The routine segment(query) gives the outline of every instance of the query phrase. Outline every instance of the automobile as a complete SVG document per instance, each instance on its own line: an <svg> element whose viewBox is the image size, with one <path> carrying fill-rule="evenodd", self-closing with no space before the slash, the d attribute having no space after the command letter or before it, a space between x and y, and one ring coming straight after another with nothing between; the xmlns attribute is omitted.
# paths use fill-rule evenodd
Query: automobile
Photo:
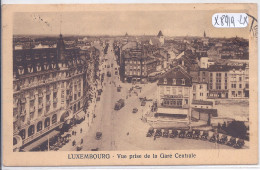
<svg viewBox="0 0 260 170"><path fill-rule="evenodd" d="M243 139L239 139L236 144L233 145L234 148L239 149L243 147L245 143Z"/></svg>
<svg viewBox="0 0 260 170"><path fill-rule="evenodd" d="M164 130L162 134L162 137L168 138L169 136L169 130Z"/></svg>
<svg viewBox="0 0 260 170"><path fill-rule="evenodd" d="M226 135L222 135L217 141L217 143L221 144L225 144L227 141L227 136Z"/></svg>
<svg viewBox="0 0 260 170"><path fill-rule="evenodd" d="M102 132L96 132L96 139L99 140L100 140L102 136Z"/></svg>
<svg viewBox="0 0 260 170"><path fill-rule="evenodd" d="M143 100L141 103L141 106L145 106L146 104L145 100L144 102Z"/></svg>
<svg viewBox="0 0 260 170"><path fill-rule="evenodd" d="M117 92L121 92L121 87L119 87L121 86L117 87Z"/></svg>
<svg viewBox="0 0 260 170"><path fill-rule="evenodd" d="M203 131L203 134L202 134L200 139L205 141L206 140L208 139L208 134L209 136L208 131Z"/></svg>
<svg viewBox="0 0 260 170"><path fill-rule="evenodd" d="M214 133L210 138L210 140L209 141L214 143L215 142L216 142L218 137L218 133Z"/></svg>
<svg viewBox="0 0 260 170"><path fill-rule="evenodd" d="M178 131L176 130L169 130L169 136L170 138L174 138L178 136Z"/></svg>
<svg viewBox="0 0 260 170"><path fill-rule="evenodd" d="M100 101L100 97L98 96L96 100L96 101Z"/></svg>
<svg viewBox="0 0 260 170"><path fill-rule="evenodd" d="M179 138L184 138L186 133L186 131L185 130L181 130L179 134Z"/></svg>
<svg viewBox="0 0 260 170"><path fill-rule="evenodd" d="M133 113L137 113L138 111L138 109L137 108L133 108L132 114Z"/></svg>
<svg viewBox="0 0 260 170"><path fill-rule="evenodd" d="M83 150L81 149L83 148L82 145L78 145L77 147L77 151Z"/></svg>
<svg viewBox="0 0 260 170"><path fill-rule="evenodd" d="M154 128L150 127L146 135L146 137L151 137L154 133Z"/></svg>
<svg viewBox="0 0 260 170"><path fill-rule="evenodd" d="M227 143L228 146L234 146L236 143L236 139L237 138L231 137L229 141Z"/></svg>
<svg viewBox="0 0 260 170"><path fill-rule="evenodd" d="M120 110L123 106L124 108L125 103L123 99L121 99L117 101L115 105L114 110Z"/></svg>
<svg viewBox="0 0 260 170"><path fill-rule="evenodd" d="M186 135L186 138L191 139L193 134L193 131L189 130Z"/></svg>
<svg viewBox="0 0 260 170"><path fill-rule="evenodd" d="M161 129L157 129L155 133L155 137L159 137L162 136L162 132Z"/></svg>
<svg viewBox="0 0 260 170"><path fill-rule="evenodd" d="M200 131L198 130L196 130L194 131L193 132L192 138L194 139L197 139L197 141L200 137Z"/></svg>
<svg viewBox="0 0 260 170"><path fill-rule="evenodd" d="M98 91L98 95L101 95L102 91L102 89L99 89Z"/></svg>

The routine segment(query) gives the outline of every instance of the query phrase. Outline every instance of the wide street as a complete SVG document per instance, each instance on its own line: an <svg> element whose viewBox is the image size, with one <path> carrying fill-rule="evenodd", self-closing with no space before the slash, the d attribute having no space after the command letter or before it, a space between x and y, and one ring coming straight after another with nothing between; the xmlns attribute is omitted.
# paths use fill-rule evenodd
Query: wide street
<svg viewBox="0 0 260 170"><path fill-rule="evenodd" d="M84 140L82 150L89 150L97 148L100 150L170 150L193 149L217 149L221 148L226 149L231 149L231 147L205 141L189 139L173 138L157 138L157 139L146 137L146 134L150 126L148 123L142 120L142 116L150 110L149 106L151 106L152 102L147 102L145 106L141 106L141 103L138 97L145 97L149 99L156 99L156 83L138 84L138 86L142 87L142 90L136 90L136 94L132 92L129 96L129 89L134 86L129 83L122 83L119 79L119 75L115 75L115 68L118 68L113 50L113 41L110 40L107 54L101 56L100 61L105 60L100 66L101 74L105 73L103 84L99 83L98 88L102 88L103 91L100 97L100 101L97 101L94 113L96 117L90 125L87 124L87 119L79 125L76 125L83 129L83 133L77 132L76 141L78 144L81 138ZM125 106L119 110L114 110L115 103L120 99L125 99ZM60 150L74 150L77 148L69 143ZM102 132L102 138L99 140L96 139L96 132ZM138 108L138 113L132 113L133 108ZM119 85L122 87L121 92L117 92L117 88ZM111 77L106 76L109 70L111 73Z"/></svg>

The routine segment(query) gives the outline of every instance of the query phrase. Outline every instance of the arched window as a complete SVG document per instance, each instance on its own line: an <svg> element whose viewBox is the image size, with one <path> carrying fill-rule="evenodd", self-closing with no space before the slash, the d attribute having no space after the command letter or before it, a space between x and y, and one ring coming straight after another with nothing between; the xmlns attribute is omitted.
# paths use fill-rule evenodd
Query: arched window
<svg viewBox="0 0 260 170"><path fill-rule="evenodd" d="M25 129L23 129L19 132L19 136L20 135L22 139L25 139Z"/></svg>
<svg viewBox="0 0 260 170"><path fill-rule="evenodd" d="M13 145L16 145L17 143L17 139L15 138L13 138Z"/></svg>
<svg viewBox="0 0 260 170"><path fill-rule="evenodd" d="M48 118L50 117L46 118L44 124L44 128L51 126L50 125L50 118Z"/></svg>
<svg viewBox="0 0 260 170"><path fill-rule="evenodd" d="M28 137L34 134L35 130L35 129L34 125L31 125L28 129Z"/></svg>
<svg viewBox="0 0 260 170"><path fill-rule="evenodd" d="M57 115L55 113L52 117L52 124L56 123L57 121Z"/></svg>
<svg viewBox="0 0 260 170"><path fill-rule="evenodd" d="M42 121L41 121L37 123L37 132L41 131L42 129Z"/></svg>

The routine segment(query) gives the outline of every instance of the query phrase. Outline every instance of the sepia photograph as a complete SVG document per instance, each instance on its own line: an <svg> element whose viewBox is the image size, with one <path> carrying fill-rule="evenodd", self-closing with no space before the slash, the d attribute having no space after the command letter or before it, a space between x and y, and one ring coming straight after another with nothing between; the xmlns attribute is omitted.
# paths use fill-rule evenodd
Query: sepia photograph
<svg viewBox="0 0 260 170"><path fill-rule="evenodd" d="M252 121L257 122L257 117L252 117L251 108L257 114L257 101L252 101L252 87L257 94L256 79L251 83L251 73L252 66L256 70L255 65L251 66L251 62L257 61L257 53L251 49L252 41L257 41L257 20L247 6L227 11L214 9L210 10L198 9L190 5L189 9L146 10L142 8L127 10L67 10L51 11L39 10L13 10L10 27L12 39L10 49L10 71L12 75L9 92L12 97L8 103L12 113L8 112L11 121L8 133L13 137L12 152L49 153L53 152L66 153L72 152L66 159L77 159L76 153L84 152L84 156L89 153L108 158L107 154L99 154L109 151L185 151L185 153L175 153L171 155L176 158L195 158L194 150L215 150L227 152L244 152L252 148L252 126ZM167 154L159 154L160 158L171 157ZM138 154L129 158L138 158ZM257 134L253 131L255 139Z"/></svg>

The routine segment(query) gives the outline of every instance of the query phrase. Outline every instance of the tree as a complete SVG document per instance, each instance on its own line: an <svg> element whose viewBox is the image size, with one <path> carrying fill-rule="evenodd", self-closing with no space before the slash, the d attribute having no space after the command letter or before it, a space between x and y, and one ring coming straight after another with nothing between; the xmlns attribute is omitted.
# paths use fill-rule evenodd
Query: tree
<svg viewBox="0 0 260 170"><path fill-rule="evenodd" d="M237 137L243 139L246 137L247 129L244 123L245 122L237 121L233 121L227 126L226 130L228 134L234 137Z"/></svg>

